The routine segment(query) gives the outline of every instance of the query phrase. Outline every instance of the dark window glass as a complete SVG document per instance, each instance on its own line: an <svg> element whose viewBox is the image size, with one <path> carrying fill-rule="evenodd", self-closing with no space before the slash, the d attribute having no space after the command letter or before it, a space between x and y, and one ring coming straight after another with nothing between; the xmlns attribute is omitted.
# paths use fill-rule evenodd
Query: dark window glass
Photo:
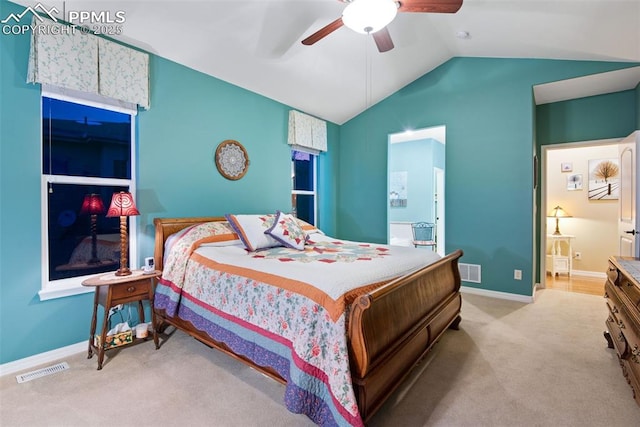
<svg viewBox="0 0 640 427"><path fill-rule="evenodd" d="M131 115L55 99L43 97L42 113L43 121L43 173L53 175L79 176L109 178L131 179Z"/></svg>
<svg viewBox="0 0 640 427"><path fill-rule="evenodd" d="M314 205L314 195L294 194L292 196L292 204L294 208L294 213L296 217L301 219L311 224L315 224Z"/></svg>
<svg viewBox="0 0 640 427"><path fill-rule="evenodd" d="M120 250L119 217L109 218L105 216L114 192L129 191L127 186L67 184L50 184L48 197L49 281L116 270L119 266ZM101 199L104 210L82 211L85 195L94 194Z"/></svg>
<svg viewBox="0 0 640 427"><path fill-rule="evenodd" d="M306 153L293 150L292 152L293 170L293 190L301 190L312 191L314 190L313 186L314 168L313 155Z"/></svg>

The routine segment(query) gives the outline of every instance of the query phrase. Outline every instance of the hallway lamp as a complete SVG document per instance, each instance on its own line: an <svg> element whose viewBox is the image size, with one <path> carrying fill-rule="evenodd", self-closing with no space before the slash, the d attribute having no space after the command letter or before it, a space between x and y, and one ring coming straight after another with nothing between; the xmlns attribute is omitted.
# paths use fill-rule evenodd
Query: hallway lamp
<svg viewBox="0 0 640 427"><path fill-rule="evenodd" d="M559 227L559 218L564 217L572 217L567 212L563 210L563 208L558 205L554 208L548 216L550 218L555 218L556 223L556 227L554 232L553 235L561 235L561 233Z"/></svg>
<svg viewBox="0 0 640 427"><path fill-rule="evenodd" d="M135 205L132 194L128 192L121 191L121 192L113 194L111 204L107 212L107 217L120 217L120 267L115 274L117 276L126 276L132 274L128 266L128 245L127 222L127 216L133 216L140 215L140 214Z"/></svg>

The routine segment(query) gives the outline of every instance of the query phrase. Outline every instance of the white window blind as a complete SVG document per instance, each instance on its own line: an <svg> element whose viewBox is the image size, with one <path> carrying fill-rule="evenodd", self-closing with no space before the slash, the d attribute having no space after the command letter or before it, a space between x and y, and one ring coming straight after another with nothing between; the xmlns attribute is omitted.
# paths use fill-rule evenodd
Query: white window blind
<svg viewBox="0 0 640 427"><path fill-rule="evenodd" d="M327 127L326 122L306 114L294 110L290 110L289 115L288 143L294 149L305 151L309 151L314 154L327 151Z"/></svg>
<svg viewBox="0 0 640 427"><path fill-rule="evenodd" d="M36 25L54 28L47 31L32 31L27 82L38 83L95 94L139 105L145 109L149 109L149 59L147 54L78 30L63 24L48 21Z"/></svg>

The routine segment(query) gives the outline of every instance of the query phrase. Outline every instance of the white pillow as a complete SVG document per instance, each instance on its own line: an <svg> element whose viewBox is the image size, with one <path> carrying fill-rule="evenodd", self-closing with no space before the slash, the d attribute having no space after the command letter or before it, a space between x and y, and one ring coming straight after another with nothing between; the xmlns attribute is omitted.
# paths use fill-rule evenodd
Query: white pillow
<svg viewBox="0 0 640 427"><path fill-rule="evenodd" d="M256 215L242 215L226 214L225 216L231 226L238 235L244 244L246 249L252 252L261 249L279 246L283 246L280 242L264 232L273 226L276 214Z"/></svg>

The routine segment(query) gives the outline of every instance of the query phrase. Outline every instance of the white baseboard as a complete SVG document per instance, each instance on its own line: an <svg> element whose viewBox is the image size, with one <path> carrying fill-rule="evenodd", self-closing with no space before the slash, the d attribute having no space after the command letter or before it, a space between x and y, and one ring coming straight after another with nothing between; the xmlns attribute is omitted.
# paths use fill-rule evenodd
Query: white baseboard
<svg viewBox="0 0 640 427"><path fill-rule="evenodd" d="M79 343L71 345L50 351L0 365L0 376L8 375L36 367L45 364L56 361L65 357L71 356L88 350L87 341L84 341Z"/></svg>
<svg viewBox="0 0 640 427"><path fill-rule="evenodd" d="M501 299L516 301L526 303L534 303L534 296L521 295L496 291L475 288L471 287L461 286L461 292L471 294L485 296L494 298Z"/></svg>
<svg viewBox="0 0 640 427"><path fill-rule="evenodd" d="M595 278L600 278L604 280L607 277L605 272L600 272L588 271L578 270L572 269L571 272L572 276L590 277Z"/></svg>

